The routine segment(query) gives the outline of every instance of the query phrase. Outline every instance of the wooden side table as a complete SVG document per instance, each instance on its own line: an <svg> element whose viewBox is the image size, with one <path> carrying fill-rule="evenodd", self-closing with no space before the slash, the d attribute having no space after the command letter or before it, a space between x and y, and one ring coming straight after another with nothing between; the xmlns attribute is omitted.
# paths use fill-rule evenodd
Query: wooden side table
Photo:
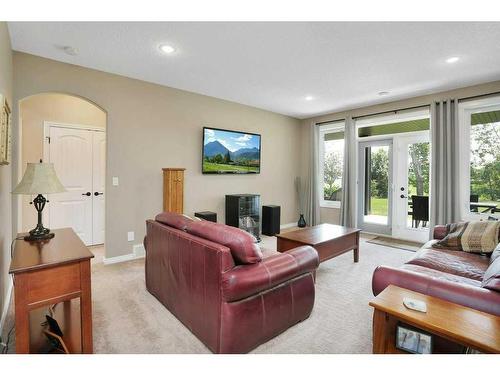
<svg viewBox="0 0 500 375"><path fill-rule="evenodd" d="M64 339L71 353L84 353L88 354L93 353L92 323L91 280L90 260L94 256L71 228L54 229L55 237L45 242L29 242L21 240L17 241L9 271L14 277L16 342L16 353L37 353L41 335L40 319L44 319L44 311L43 307L58 304L55 314L64 334ZM79 309L77 302L79 298Z"/></svg>
<svg viewBox="0 0 500 375"><path fill-rule="evenodd" d="M429 296L392 285L390 285L369 303L374 308L373 323L373 354L406 353L396 348L395 336L397 323L402 322L448 340L480 351L484 353L500 353L500 317L482 312L437 298ZM422 300L427 304L427 312L423 313L406 308L403 304L404 297Z"/></svg>

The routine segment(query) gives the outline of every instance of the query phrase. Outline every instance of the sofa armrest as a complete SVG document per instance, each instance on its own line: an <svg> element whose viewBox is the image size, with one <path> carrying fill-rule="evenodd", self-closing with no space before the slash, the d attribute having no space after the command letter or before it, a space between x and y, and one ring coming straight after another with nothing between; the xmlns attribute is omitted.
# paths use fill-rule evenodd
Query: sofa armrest
<svg viewBox="0 0 500 375"><path fill-rule="evenodd" d="M447 226L445 225L435 225L433 229L433 239L435 239L440 240L445 238L448 233L447 232Z"/></svg>
<svg viewBox="0 0 500 375"><path fill-rule="evenodd" d="M450 281L433 277L403 269L384 266L380 266L375 269L372 280L372 286L373 294L377 295L383 291L388 285L394 285L427 295L445 300L498 316L500 316L500 293L488 289Z"/></svg>
<svg viewBox="0 0 500 375"><path fill-rule="evenodd" d="M223 299L228 302L233 301L240 300L266 290L270 289L278 285L301 275L314 272L319 265L319 258L315 249L309 246L301 246L284 253L265 258L261 262L254 264L237 266L230 270L222 274L222 282L221 286Z"/></svg>

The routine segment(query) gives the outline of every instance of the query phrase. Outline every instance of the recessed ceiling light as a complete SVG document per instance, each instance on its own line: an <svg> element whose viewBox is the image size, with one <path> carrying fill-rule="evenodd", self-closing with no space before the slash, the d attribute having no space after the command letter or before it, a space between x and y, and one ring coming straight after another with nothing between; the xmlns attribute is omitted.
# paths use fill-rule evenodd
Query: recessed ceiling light
<svg viewBox="0 0 500 375"><path fill-rule="evenodd" d="M314 98L315 97L309 95L305 97L305 100L308 101L312 101Z"/></svg>
<svg viewBox="0 0 500 375"><path fill-rule="evenodd" d="M389 95L389 92L387 91L382 91L377 94L380 96L385 96Z"/></svg>
<svg viewBox="0 0 500 375"><path fill-rule="evenodd" d="M459 59L459 57L453 56L455 57L451 57L447 59L446 58L446 62L450 64L457 62Z"/></svg>
<svg viewBox="0 0 500 375"><path fill-rule="evenodd" d="M175 48L173 46L165 44L161 45L159 46L161 47L159 47L162 52L166 54L173 54L171 53L175 52Z"/></svg>

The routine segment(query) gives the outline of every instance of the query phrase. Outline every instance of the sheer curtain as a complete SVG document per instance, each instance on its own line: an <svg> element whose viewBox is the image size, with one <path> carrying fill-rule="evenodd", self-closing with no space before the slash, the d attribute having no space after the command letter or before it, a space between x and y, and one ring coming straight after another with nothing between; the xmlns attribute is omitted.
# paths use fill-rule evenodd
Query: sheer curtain
<svg viewBox="0 0 500 375"><path fill-rule="evenodd" d="M342 192L340 218L340 223L341 225L354 228L356 224L356 174L357 168L356 161L357 157L356 142L356 133L355 124L351 116L350 116L345 119L344 142L344 159L342 183Z"/></svg>
<svg viewBox="0 0 500 375"><path fill-rule="evenodd" d="M308 226L316 225L320 223L319 187L319 167L318 163L319 131L318 126L314 122L309 125L309 140L310 144L309 161L308 176L305 185L305 210L304 215Z"/></svg>
<svg viewBox="0 0 500 375"><path fill-rule="evenodd" d="M454 99L447 99L449 100L431 103L431 142L432 148L431 157L431 161L430 214L430 228L437 224L443 224L455 222L460 220L460 201L459 188L460 184L459 175L459 140L458 117L458 101Z"/></svg>

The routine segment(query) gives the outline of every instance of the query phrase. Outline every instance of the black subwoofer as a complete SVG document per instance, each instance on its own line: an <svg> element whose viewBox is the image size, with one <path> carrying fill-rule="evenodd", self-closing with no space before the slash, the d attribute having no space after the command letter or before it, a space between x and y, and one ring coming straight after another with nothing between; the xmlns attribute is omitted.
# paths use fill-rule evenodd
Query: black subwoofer
<svg viewBox="0 0 500 375"><path fill-rule="evenodd" d="M262 234L269 236L273 236L280 233L280 206L272 205L263 205L262 208Z"/></svg>

